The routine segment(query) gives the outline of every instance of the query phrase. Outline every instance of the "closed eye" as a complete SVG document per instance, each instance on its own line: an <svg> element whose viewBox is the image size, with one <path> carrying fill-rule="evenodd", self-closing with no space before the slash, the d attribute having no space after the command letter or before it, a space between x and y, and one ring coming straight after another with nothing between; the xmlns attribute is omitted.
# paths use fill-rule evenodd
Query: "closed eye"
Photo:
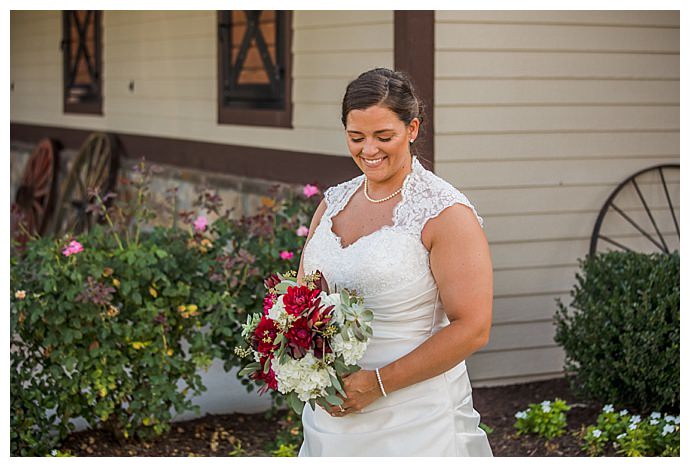
<svg viewBox="0 0 690 467"><path fill-rule="evenodd" d="M388 139L383 138L379 138L379 140L383 142L387 142L391 141L392 138L386 138ZM363 138L357 139L352 139L351 137L351 141L357 143L362 142L363 140Z"/></svg>

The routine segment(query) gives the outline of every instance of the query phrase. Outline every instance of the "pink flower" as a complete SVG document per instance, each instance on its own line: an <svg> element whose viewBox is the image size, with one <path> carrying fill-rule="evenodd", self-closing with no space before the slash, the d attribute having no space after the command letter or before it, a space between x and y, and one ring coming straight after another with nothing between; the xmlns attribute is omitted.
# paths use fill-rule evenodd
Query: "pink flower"
<svg viewBox="0 0 690 467"><path fill-rule="evenodd" d="M285 251L281 251L280 254L281 259L285 260L289 260L293 258L294 254L293 252Z"/></svg>
<svg viewBox="0 0 690 467"><path fill-rule="evenodd" d="M304 186L303 194L308 198L315 195L319 193L319 189L314 185L313 185L308 184Z"/></svg>
<svg viewBox="0 0 690 467"><path fill-rule="evenodd" d="M309 233L309 228L303 225L301 225L296 231L297 236L302 237L306 237Z"/></svg>
<svg viewBox="0 0 690 467"><path fill-rule="evenodd" d="M74 240L72 240L69 244L61 253L65 256L70 256L70 255L79 253L83 251L83 247L78 241Z"/></svg>
<svg viewBox="0 0 690 467"><path fill-rule="evenodd" d="M193 223L193 224L195 231L199 232L203 232L206 228L208 224L207 218L203 216L199 216Z"/></svg>

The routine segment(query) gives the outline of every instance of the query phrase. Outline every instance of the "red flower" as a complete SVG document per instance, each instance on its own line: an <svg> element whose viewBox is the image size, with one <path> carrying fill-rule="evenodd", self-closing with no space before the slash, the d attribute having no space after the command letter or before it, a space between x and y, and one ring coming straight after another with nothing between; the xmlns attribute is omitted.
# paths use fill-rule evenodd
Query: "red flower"
<svg viewBox="0 0 690 467"><path fill-rule="evenodd" d="M261 369L256 371L252 376L253 379L260 381L263 381L267 384L260 391L261 395L266 392L269 388L274 390L278 390L278 385L275 373L270 363L269 364L269 368L267 373L263 373L263 368L267 357L263 357L260 359Z"/></svg>
<svg viewBox="0 0 690 467"><path fill-rule="evenodd" d="M257 349L260 354L269 355L279 346L273 344L278 332L274 321L264 315L255 330L254 336L258 344Z"/></svg>
<svg viewBox="0 0 690 467"><path fill-rule="evenodd" d="M288 287L287 292L283 299L286 310L289 314L297 316L303 311L309 309L313 306L318 305L317 300L320 302L317 298L320 292L318 289L311 290L306 286L298 286L294 287Z"/></svg>
<svg viewBox="0 0 690 467"><path fill-rule="evenodd" d="M264 299L263 302L263 308L264 314L267 314L268 312L272 307L276 301L277 297L275 295L271 294L267 294Z"/></svg>
<svg viewBox="0 0 690 467"><path fill-rule="evenodd" d="M312 332L308 324L307 319L303 318L300 318L292 324L292 326L286 334L289 344L306 349L310 348L312 340Z"/></svg>

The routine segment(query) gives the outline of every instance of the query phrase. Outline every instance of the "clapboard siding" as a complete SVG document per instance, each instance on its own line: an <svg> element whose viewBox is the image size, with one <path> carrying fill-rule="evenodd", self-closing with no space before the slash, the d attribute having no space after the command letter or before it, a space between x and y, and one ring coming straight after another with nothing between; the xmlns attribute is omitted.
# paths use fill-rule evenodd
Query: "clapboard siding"
<svg viewBox="0 0 690 467"><path fill-rule="evenodd" d="M680 95L679 38L679 16L677 12L469 11L440 11L436 13L436 48L435 157L437 173L462 190L485 219L485 233L490 243L494 270L494 323L490 344L467 361L474 385L491 385L552 377L562 373L563 353L553 341L555 298L566 300L578 270L578 260L588 253L593 226L603 202L624 178L651 165L679 162ZM674 225L657 176L646 177L640 186L671 248L678 247ZM604 231L640 251L656 251L656 247L616 213L607 216ZM624 191L616 202L645 228L654 228L633 189ZM678 175L668 175L672 198L679 199Z"/></svg>
<svg viewBox="0 0 690 467"><path fill-rule="evenodd" d="M236 125L218 125L217 120L217 39L215 11L105 11L103 15L104 83L104 112L102 116L72 115L62 113L62 57L59 47L62 29L61 11L42 12L11 12L11 76L14 86L11 96L11 122L107 130L118 132L178 138L182 135L192 140L346 156L347 150L337 109L347 83L363 71L374 66L393 66L393 11L366 12L293 11L293 129ZM314 114L323 117L314 121Z"/></svg>

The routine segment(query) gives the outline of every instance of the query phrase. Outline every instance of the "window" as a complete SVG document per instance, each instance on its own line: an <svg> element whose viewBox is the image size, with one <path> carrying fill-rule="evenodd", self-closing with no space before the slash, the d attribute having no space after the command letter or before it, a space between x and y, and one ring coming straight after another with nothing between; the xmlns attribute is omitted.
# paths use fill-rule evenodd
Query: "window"
<svg viewBox="0 0 690 467"><path fill-rule="evenodd" d="M219 39L218 56L218 123L268 126L291 127L291 56L291 12L279 10L263 10L261 11L223 11L218 13L218 35Z"/></svg>
<svg viewBox="0 0 690 467"><path fill-rule="evenodd" d="M101 41L102 37L101 24L101 12L92 10L83 10L79 11L63 11L63 38L62 42L64 77L64 113L74 113L102 114L102 76Z"/></svg>

